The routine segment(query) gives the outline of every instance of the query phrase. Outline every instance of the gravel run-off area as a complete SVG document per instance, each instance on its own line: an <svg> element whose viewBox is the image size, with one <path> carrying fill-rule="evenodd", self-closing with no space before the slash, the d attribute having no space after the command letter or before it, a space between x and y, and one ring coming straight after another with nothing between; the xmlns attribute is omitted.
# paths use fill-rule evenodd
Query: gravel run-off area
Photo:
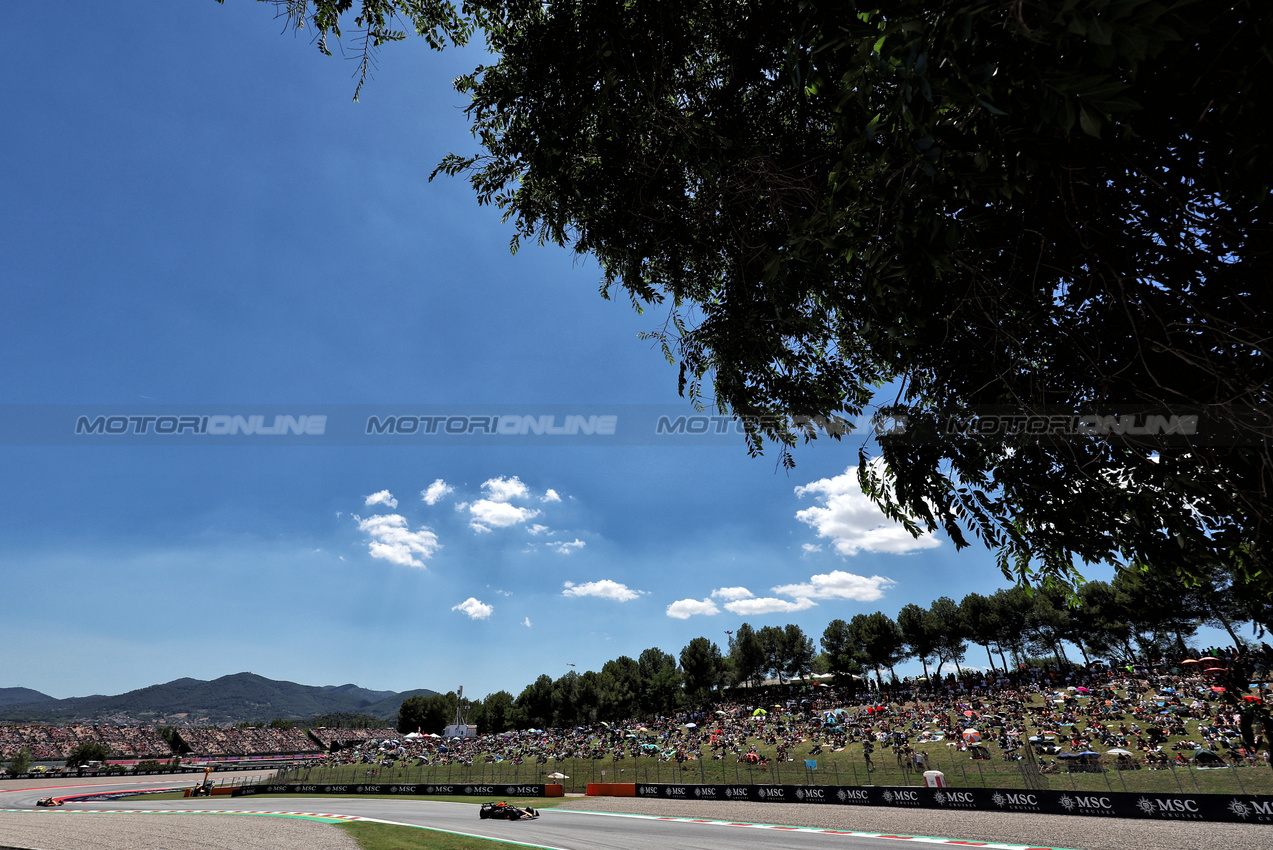
<svg viewBox="0 0 1273 850"><path fill-rule="evenodd" d="M80 813L64 811L0 813L0 848L20 848L24 850L358 850L358 843L344 832L327 823L286 817L209 814L156 814Z"/></svg>

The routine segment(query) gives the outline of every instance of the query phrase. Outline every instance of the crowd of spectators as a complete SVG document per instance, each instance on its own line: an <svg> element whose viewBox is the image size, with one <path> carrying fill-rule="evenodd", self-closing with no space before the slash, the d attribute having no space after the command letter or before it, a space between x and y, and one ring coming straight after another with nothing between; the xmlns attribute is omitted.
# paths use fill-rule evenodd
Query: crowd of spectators
<svg viewBox="0 0 1273 850"><path fill-rule="evenodd" d="M1115 669L1103 665L1030 667L1008 672L964 671L938 681L904 680L882 688L866 680L847 686L796 684L762 690L736 690L714 702L668 715L563 729L535 729L450 739L390 729L313 729L181 727L178 732L194 756L206 757L330 753L322 757L327 764L475 765L506 762L541 764L560 759L617 760L639 756L682 763L713 759L759 766L771 759L791 761L850 748L868 772L891 752L899 765L921 769L928 765L930 749L949 747L972 758L1037 761L1043 770L1074 769L1108 755L1101 764L1120 769L1156 768L1180 763L1250 765L1262 762L1240 740L1238 714L1216 677L1237 654L1232 650L1209 649L1205 658L1162 659ZM107 745L113 758L172 758L172 750L153 726L8 724L0 726L0 759L9 760L25 746L35 761L63 760L80 743L97 740ZM1267 673L1273 650L1248 652L1244 660ZM1263 702L1266 690L1262 673L1241 698Z"/></svg>
<svg viewBox="0 0 1273 850"><path fill-rule="evenodd" d="M349 729L320 727L310 730L310 734L320 742L325 750L334 748L355 747L364 742L372 741L379 742L401 737L395 728Z"/></svg>
<svg viewBox="0 0 1273 850"><path fill-rule="evenodd" d="M863 681L851 687L796 684L759 691L737 691L712 703L670 715L562 729L528 730L449 739L428 735L402 735L388 729L367 730L362 743L324 756L326 764L469 766L504 762L542 764L561 759L619 760L639 756L684 763L710 759L762 766L772 759L793 761L851 749L856 762L869 773L882 758L896 759L897 765L922 770L947 747L967 758L1037 763L1042 771L1156 768L1187 763L1199 766L1268 764L1267 750L1259 757L1242 745L1238 714L1215 676L1237 651L1210 649L1208 662L1182 658L1109 669L1106 665L1031 667L1008 672L965 671L936 682L905 680L883 689ZM1262 701L1267 694L1261 676L1244 698ZM1253 654L1264 671L1272 659L1259 652Z"/></svg>
<svg viewBox="0 0 1273 850"><path fill-rule="evenodd" d="M29 750L34 762L65 760L78 745L98 741L109 749L110 758L119 760L148 759L169 760L175 755L172 748L155 727L143 725L89 724L55 725L27 723L23 724L0 724L0 762L9 762L24 748ZM178 733L190 749L189 755L197 757L229 757L258 755L313 754L323 748L302 729L193 727L180 727Z"/></svg>
<svg viewBox="0 0 1273 850"><path fill-rule="evenodd" d="M30 751L32 759L36 761L62 760L81 743L100 740L97 727L93 725L76 724L59 726L38 724L10 724L0 726L0 760L8 761L24 748ZM167 745L163 744L163 752L170 752Z"/></svg>
<svg viewBox="0 0 1273 850"><path fill-rule="evenodd" d="M321 747L302 729L281 729L265 727L235 728L197 727L183 727L177 731L195 756L229 756L303 754L317 752Z"/></svg>

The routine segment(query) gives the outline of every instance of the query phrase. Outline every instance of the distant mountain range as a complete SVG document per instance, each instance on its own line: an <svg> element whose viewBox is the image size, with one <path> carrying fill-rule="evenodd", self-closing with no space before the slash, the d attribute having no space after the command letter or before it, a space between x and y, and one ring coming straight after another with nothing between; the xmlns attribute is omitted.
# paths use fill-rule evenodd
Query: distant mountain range
<svg viewBox="0 0 1273 850"><path fill-rule="evenodd" d="M17 687L13 688L0 688L0 707L16 704L31 703L42 701L53 700L54 698L40 692L26 688Z"/></svg>
<svg viewBox="0 0 1273 850"><path fill-rule="evenodd" d="M312 686L273 680L251 673L239 673L208 681L184 678L112 696L98 695L57 699L27 688L0 688L0 720L61 723L82 722L145 723L160 725L178 725L269 721L276 718L298 721L330 713L360 714L395 720L401 703L411 696L436 694L428 688L399 692L370 690L351 684L336 686Z"/></svg>

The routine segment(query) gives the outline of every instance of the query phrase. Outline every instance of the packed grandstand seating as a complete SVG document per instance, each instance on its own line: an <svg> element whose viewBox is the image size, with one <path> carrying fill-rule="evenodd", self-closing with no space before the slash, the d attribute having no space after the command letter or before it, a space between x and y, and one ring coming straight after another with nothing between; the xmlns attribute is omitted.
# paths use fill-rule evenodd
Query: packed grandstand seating
<svg viewBox="0 0 1273 850"><path fill-rule="evenodd" d="M346 747L368 741L379 742L400 737L400 733L394 728L357 729L318 728L310 730L312 735L322 743L324 749L330 749L335 744Z"/></svg>
<svg viewBox="0 0 1273 850"><path fill-rule="evenodd" d="M99 742L107 746L113 759L169 759L174 755L171 748L154 727L141 725L85 724L55 725L29 724L0 724L0 761L8 762L23 748L29 749L34 762L65 760L80 743ZM302 729L183 727L177 730L191 750L190 755L201 757L222 757L316 753L322 748Z"/></svg>

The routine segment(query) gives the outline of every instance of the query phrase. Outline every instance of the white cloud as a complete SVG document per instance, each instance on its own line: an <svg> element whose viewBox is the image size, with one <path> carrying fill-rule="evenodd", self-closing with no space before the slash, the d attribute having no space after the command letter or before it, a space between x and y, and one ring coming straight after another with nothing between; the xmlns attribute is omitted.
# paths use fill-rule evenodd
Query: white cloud
<svg viewBox="0 0 1273 850"><path fill-rule="evenodd" d="M516 476L509 478L500 477L489 479L482 484L482 488L487 491L487 499L497 502L506 502L514 498L529 498L529 491L526 485Z"/></svg>
<svg viewBox="0 0 1273 850"><path fill-rule="evenodd" d="M751 616L772 613L789 613L807 610L817 604L808 598L801 598L793 601L770 597L741 599L724 604L725 609L733 613L746 616Z"/></svg>
<svg viewBox="0 0 1273 850"><path fill-rule="evenodd" d="M365 519L358 518L358 528L370 537L369 552L371 556L405 566L426 567L422 559L428 559L440 546L437 535L425 526L416 531L411 531L406 519L398 514L371 516Z"/></svg>
<svg viewBox="0 0 1273 850"><path fill-rule="evenodd" d="M678 619L686 619L695 615L715 615L721 611L709 597L702 600L688 599L679 600L668 605L666 611L667 616Z"/></svg>
<svg viewBox="0 0 1273 850"><path fill-rule="evenodd" d="M530 535L539 535L549 531L549 527L539 524L532 524L527 530Z"/></svg>
<svg viewBox="0 0 1273 850"><path fill-rule="evenodd" d="M796 517L817 531L818 536L833 540L836 551L843 555L852 556L862 551L900 554L940 546L940 540L928 534L915 538L899 524L884 517L879 508L861 492L855 468L849 468L841 475L816 481L795 488L796 496L814 495L822 504L796 512Z"/></svg>
<svg viewBox="0 0 1273 850"><path fill-rule="evenodd" d="M573 542L550 541L546 544L555 551L561 554L569 554L574 551L582 548L586 545L584 541L576 538Z"/></svg>
<svg viewBox="0 0 1273 850"><path fill-rule="evenodd" d="M493 607L480 601L473 597L469 598L451 608L452 611L459 611L467 615L472 619L476 620L489 618L493 612Z"/></svg>
<svg viewBox="0 0 1273 850"><path fill-rule="evenodd" d="M511 505L506 502L487 499L481 499L465 506L471 515L469 526L479 532L489 532L493 528L501 528L510 527L534 518L541 513L537 510Z"/></svg>
<svg viewBox="0 0 1273 850"><path fill-rule="evenodd" d="M783 595L798 598L821 599L848 599L864 602L870 602L883 598L884 590L896 584L893 580L878 575L866 577L837 570L827 574L813 575L807 583L780 586L772 588L773 592Z"/></svg>
<svg viewBox="0 0 1273 850"><path fill-rule="evenodd" d="M366 506L380 505L382 504L391 509L398 507L398 500L394 498L388 490L383 490L366 497L365 502Z"/></svg>
<svg viewBox="0 0 1273 850"><path fill-rule="evenodd" d="M540 515L540 511L532 508L520 507L510 504L510 500L517 498L530 498L530 492L524 483L515 476L510 478L498 477L487 480L481 486L487 492L485 497L471 503L462 503L457 506L457 510L466 510L471 514L470 527L477 532L488 532L495 528L506 528L525 522Z"/></svg>
<svg viewBox="0 0 1273 850"><path fill-rule="evenodd" d="M804 543L802 546L802 550L806 553L817 553L822 551L822 546L818 544Z"/></svg>
<svg viewBox="0 0 1273 850"><path fill-rule="evenodd" d="M532 624L528 617L527 616L524 620L523 625L528 628L532 628Z"/></svg>
<svg viewBox="0 0 1273 850"><path fill-rule="evenodd" d="M427 504L431 506L436 505L443 497L455 491L453 487L445 483L444 479L438 478L427 488L421 492L422 499Z"/></svg>
<svg viewBox="0 0 1273 850"><path fill-rule="evenodd" d="M755 595L745 587L727 587L714 590L711 594L712 597L729 601L739 600L753 597Z"/></svg>
<svg viewBox="0 0 1273 850"><path fill-rule="evenodd" d="M569 597L578 597L593 596L623 602L629 601L637 598L645 592L633 590L622 584L607 579L577 584L568 581L564 583L563 595Z"/></svg>
<svg viewBox="0 0 1273 850"><path fill-rule="evenodd" d="M561 502L561 497L554 489L548 489L544 495L540 500L543 502Z"/></svg>

